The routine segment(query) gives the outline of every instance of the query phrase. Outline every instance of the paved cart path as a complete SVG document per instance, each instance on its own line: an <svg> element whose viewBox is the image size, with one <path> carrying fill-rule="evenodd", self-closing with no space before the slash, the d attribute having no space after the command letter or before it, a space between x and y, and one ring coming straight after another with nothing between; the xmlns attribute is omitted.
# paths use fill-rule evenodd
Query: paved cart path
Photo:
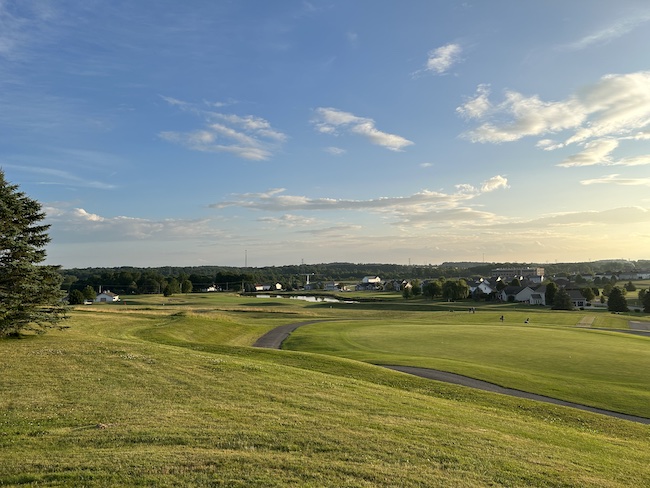
<svg viewBox="0 0 650 488"><path fill-rule="evenodd" d="M650 419L597 408L566 401L523 391L499 386L499 385L452 373L431 369L414 367L382 365L387 368L421 377L435 380L469 387L491 392L497 393L549 403L578 409L610 416L627 420L646 424L650 424Z"/></svg>
<svg viewBox="0 0 650 488"><path fill-rule="evenodd" d="M505 388L495 384L456 374L433 369L403 366L379 365L386 368L420 377L483 390L489 392L502 394L554 404L578 409L645 424L650 424L650 419L587 406L510 388ZM321 319L301 322L280 326L271 330L259 338L253 346L256 347L274 349L281 349L283 343L293 331L302 326L331 321L335 321L338 319Z"/></svg>
<svg viewBox="0 0 650 488"><path fill-rule="evenodd" d="M641 322L631 321L630 320L629 325L632 330L639 331L645 331L650 332L650 322Z"/></svg>

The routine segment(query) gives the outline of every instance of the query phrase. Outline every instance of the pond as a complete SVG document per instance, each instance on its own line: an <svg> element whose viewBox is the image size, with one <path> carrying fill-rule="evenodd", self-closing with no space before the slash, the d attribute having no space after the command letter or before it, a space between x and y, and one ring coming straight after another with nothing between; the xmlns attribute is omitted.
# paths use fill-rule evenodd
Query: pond
<svg viewBox="0 0 650 488"><path fill-rule="evenodd" d="M294 295L282 295L260 294L254 295L258 298L263 298L267 299L271 298L286 299L301 300L309 302L320 303L359 303L354 301L348 300L339 299L334 297L316 296Z"/></svg>

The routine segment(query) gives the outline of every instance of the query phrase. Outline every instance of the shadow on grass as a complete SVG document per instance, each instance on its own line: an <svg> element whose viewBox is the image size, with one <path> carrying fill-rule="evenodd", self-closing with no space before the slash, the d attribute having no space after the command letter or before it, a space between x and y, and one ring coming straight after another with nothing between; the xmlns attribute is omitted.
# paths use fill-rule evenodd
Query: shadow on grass
<svg viewBox="0 0 650 488"><path fill-rule="evenodd" d="M282 303L280 299L275 301L256 301L253 303L249 303L241 304L241 306L247 307L251 307L255 308L260 307L279 307L277 306L285 307L291 305L290 303Z"/></svg>
<svg viewBox="0 0 650 488"><path fill-rule="evenodd" d="M366 310L379 311L383 310L390 311L415 311L419 312L436 311L445 311L450 312L454 309L451 307L434 303L416 302L389 302L373 301L371 302L345 303L316 303L307 305L306 308L333 308L339 310ZM460 305L456 310L462 311L467 309L467 305Z"/></svg>

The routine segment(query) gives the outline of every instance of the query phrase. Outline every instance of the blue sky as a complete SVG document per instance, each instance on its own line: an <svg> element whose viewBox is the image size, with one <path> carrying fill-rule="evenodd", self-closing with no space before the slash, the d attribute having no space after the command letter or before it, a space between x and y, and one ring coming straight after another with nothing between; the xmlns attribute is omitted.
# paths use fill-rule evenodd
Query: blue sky
<svg viewBox="0 0 650 488"><path fill-rule="evenodd" d="M646 1L408 1L367 0L299 1L70 1L0 0L0 164L8 180L42 203L52 230L47 261L64 267L198 265L260 266L341 261L428 264L455 261L563 262L614 258L649 259L650 239L650 4Z"/></svg>

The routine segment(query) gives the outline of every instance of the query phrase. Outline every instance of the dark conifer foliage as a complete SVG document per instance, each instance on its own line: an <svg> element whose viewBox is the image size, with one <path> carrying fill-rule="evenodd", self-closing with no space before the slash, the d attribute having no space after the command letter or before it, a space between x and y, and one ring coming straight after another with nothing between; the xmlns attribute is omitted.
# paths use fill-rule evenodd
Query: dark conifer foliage
<svg viewBox="0 0 650 488"><path fill-rule="evenodd" d="M619 287L615 286L611 291L609 295L608 302L608 310L614 312L626 312L630 309L628 309L627 301L622 291Z"/></svg>
<svg viewBox="0 0 650 488"><path fill-rule="evenodd" d="M0 170L0 336L15 335L28 330L42 333L49 327L56 326L65 316L65 307L61 290L61 276L58 271L58 267L41 265L46 256L45 247L50 241L48 233L49 226L41 223L44 217L40 203L30 198L18 189L17 185L9 184L5 179L4 172Z"/></svg>

